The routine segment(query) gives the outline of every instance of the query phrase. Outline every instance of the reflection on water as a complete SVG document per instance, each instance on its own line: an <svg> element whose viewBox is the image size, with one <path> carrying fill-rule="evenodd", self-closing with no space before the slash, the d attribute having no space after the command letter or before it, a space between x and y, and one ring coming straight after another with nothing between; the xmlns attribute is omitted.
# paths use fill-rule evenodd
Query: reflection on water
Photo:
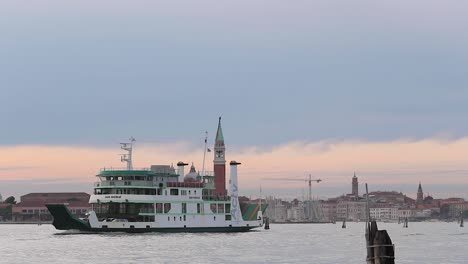
<svg viewBox="0 0 468 264"><path fill-rule="evenodd" d="M342 229L340 224L271 224L271 229L245 233L199 233L195 234L185 233L174 234L154 233L137 234L117 233L95 234L87 232L57 231L50 225L0 225L0 263L31 263L35 262L52 263L198 263L325 263L329 264L344 263L354 264L365 263L364 223L348 223L347 229ZM410 228L404 228L400 225L392 223L379 223L379 229L387 229L396 247L397 263L438 263L455 264L468 263L468 229L461 228L455 223L410 223Z"/></svg>

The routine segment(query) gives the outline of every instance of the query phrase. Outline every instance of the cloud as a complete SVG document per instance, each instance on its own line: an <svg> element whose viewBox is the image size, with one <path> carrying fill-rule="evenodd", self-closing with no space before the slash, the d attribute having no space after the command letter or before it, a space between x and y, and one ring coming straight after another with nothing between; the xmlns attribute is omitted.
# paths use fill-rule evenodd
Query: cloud
<svg viewBox="0 0 468 264"><path fill-rule="evenodd" d="M350 182L352 176L355 171L361 182L367 182L371 184L416 184L420 181L429 184L468 184L468 164L464 158L468 147L468 137L456 140L439 139L410 140L400 140L384 142L371 142L350 140L309 142L298 141L263 149L259 147L240 148L227 146L227 159L243 162L239 169L241 184L249 188L255 188L261 184L266 188L278 188L301 187L301 183L290 182L266 181L262 178L292 178L301 179L312 173L314 177L323 179L321 186L335 186ZM53 182L93 182L101 167L124 167L119 158L121 151L117 148L103 148L41 145L43 146L18 146L0 147L0 180L15 180L32 181L37 180ZM134 163L136 167L148 167L153 164L175 164L180 160L194 164L200 170L202 166L203 151L186 142L167 144L137 144L134 153ZM211 156L207 157L206 167L209 171L212 167ZM25 166L20 164L30 164Z"/></svg>
<svg viewBox="0 0 468 264"><path fill-rule="evenodd" d="M39 167L29 166L20 166L6 167L2 166L4 167L0 167L0 171L12 171L25 170L38 168Z"/></svg>

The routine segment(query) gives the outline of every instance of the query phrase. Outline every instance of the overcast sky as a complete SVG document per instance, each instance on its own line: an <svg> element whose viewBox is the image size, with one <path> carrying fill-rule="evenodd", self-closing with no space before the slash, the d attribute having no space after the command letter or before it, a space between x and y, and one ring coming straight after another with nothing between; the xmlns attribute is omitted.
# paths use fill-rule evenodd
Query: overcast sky
<svg viewBox="0 0 468 264"><path fill-rule="evenodd" d="M247 147L267 151L296 142L311 144L318 142L367 142L390 145L394 142L434 140L452 143L443 170L448 170L451 156L458 170L468 169L458 155L460 147L453 146L452 142L463 142L468 133L468 36L468 1L399 0L387 1L311 1L307 0L287 1L226 1L210 0L188 1L71 1L47 0L35 2L5 1L0 2L0 118L0 193L8 192L13 172L28 184L27 177L39 174L27 161L7 159L8 151L20 146L109 148L130 136L136 137L140 144L174 144L187 143L194 148L200 146L205 129L214 134L218 115L222 115L226 142L231 149L240 152ZM53 161L43 160L41 178L55 177ZM436 169L419 163L402 167L426 172ZM444 183L422 173L413 181L426 180L435 184ZM467 175L458 175L462 183Z"/></svg>

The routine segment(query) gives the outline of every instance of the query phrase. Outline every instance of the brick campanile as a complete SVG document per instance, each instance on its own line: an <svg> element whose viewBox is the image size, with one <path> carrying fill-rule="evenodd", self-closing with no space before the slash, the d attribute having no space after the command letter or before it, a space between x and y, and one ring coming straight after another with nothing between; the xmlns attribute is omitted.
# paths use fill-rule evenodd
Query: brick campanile
<svg viewBox="0 0 468 264"><path fill-rule="evenodd" d="M219 117L218 127L215 140L214 153L214 165L215 187L214 196L223 196L227 195L226 184L226 167L225 152L225 148L224 139L221 126L221 117Z"/></svg>

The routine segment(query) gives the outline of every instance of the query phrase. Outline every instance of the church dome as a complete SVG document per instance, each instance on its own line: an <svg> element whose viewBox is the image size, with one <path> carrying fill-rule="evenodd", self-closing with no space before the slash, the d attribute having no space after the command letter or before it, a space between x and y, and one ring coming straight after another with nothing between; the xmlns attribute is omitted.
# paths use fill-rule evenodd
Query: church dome
<svg viewBox="0 0 468 264"><path fill-rule="evenodd" d="M184 182L193 182L197 181L198 174L195 169L194 165L192 163L191 169L190 167L190 171L189 173L185 175L184 180Z"/></svg>

